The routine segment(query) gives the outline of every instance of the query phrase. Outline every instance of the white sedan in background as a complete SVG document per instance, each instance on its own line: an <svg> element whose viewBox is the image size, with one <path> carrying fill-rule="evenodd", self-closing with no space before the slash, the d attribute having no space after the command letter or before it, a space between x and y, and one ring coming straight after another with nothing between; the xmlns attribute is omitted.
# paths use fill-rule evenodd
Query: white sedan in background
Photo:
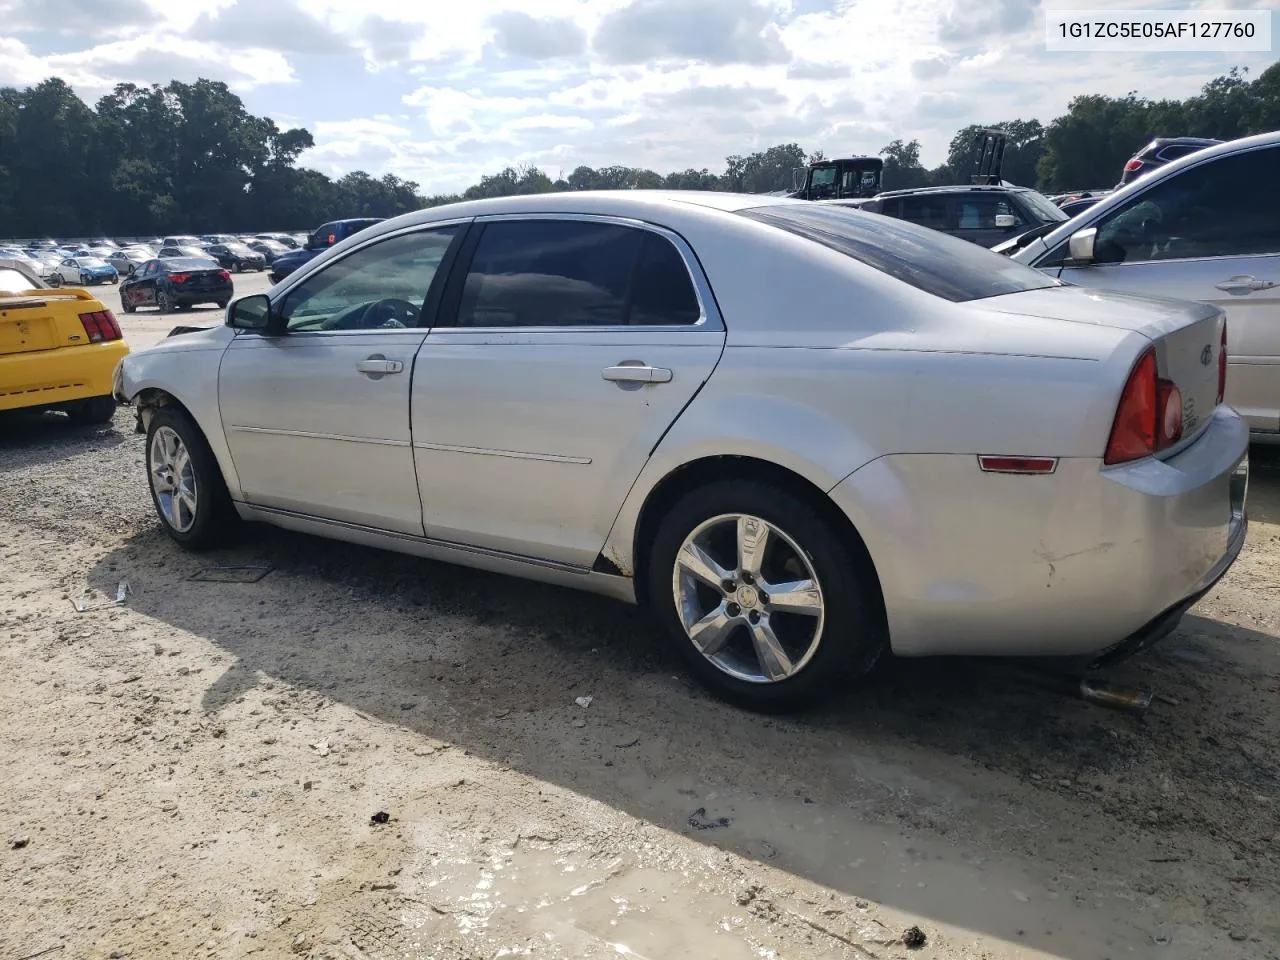
<svg viewBox="0 0 1280 960"><path fill-rule="evenodd" d="M1126 655L1167 632L1232 563L1244 544L1247 426L1223 401L1223 313L1213 306L1073 288L982 248L906 222L797 200L711 193L627 191L502 198L433 208L380 223L332 247L267 293L235 301L223 327L179 334L123 360L115 396L136 406L147 431L147 479L161 524L175 541L195 549L217 544L240 518L590 590L648 607L694 675L722 696L757 709L800 707L845 686L887 650L897 654Z"/></svg>

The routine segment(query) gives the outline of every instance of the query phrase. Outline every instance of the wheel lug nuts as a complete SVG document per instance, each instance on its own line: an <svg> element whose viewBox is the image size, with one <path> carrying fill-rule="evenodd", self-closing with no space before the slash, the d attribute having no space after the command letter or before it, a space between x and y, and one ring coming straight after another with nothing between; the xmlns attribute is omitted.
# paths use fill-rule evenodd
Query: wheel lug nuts
<svg viewBox="0 0 1280 960"><path fill-rule="evenodd" d="M763 604L768 604L770 599L768 594L761 592L759 595L760 602Z"/></svg>
<svg viewBox="0 0 1280 960"><path fill-rule="evenodd" d="M758 611L752 610L749 616L751 623L756 624L760 622L761 616Z"/></svg>
<svg viewBox="0 0 1280 960"><path fill-rule="evenodd" d="M731 579L725 579L721 585L725 593L733 593L736 589L736 583Z"/></svg>
<svg viewBox="0 0 1280 960"><path fill-rule="evenodd" d="M753 577L750 573L746 573L744 572L741 576L744 583L750 584L754 582Z"/></svg>
<svg viewBox="0 0 1280 960"><path fill-rule="evenodd" d="M741 609L737 603L731 603L727 605L726 611L730 617L736 617L740 615Z"/></svg>

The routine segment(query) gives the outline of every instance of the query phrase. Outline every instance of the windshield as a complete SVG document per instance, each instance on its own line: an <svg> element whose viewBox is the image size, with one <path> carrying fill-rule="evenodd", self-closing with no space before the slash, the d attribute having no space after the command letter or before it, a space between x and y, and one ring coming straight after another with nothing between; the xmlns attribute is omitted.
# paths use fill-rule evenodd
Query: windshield
<svg viewBox="0 0 1280 960"><path fill-rule="evenodd" d="M835 205L798 203L741 210L739 214L813 241L851 257L916 288L955 303L1062 285L1037 270L1018 264L980 246L908 222Z"/></svg>
<svg viewBox="0 0 1280 960"><path fill-rule="evenodd" d="M1045 196L1037 191L1028 189L1019 192L1019 196L1028 207L1034 212L1037 217L1043 221L1058 223L1071 218Z"/></svg>

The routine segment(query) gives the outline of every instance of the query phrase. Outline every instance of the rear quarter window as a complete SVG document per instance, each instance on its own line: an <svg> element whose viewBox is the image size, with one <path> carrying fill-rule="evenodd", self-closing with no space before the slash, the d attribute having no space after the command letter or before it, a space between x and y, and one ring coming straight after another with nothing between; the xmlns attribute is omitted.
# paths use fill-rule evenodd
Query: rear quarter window
<svg viewBox="0 0 1280 960"><path fill-rule="evenodd" d="M953 302L962 302L1061 285L1058 281L982 247L906 221L866 214L859 211L801 203L738 210L738 214L799 236L846 255L915 288Z"/></svg>

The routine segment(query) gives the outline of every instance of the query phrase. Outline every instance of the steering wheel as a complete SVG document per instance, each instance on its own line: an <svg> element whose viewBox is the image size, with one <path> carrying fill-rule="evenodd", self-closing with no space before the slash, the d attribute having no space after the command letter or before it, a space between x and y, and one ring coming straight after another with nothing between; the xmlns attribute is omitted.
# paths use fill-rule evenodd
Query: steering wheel
<svg viewBox="0 0 1280 960"><path fill-rule="evenodd" d="M421 308L406 300L398 298L386 298L371 304L364 313L361 324L363 328L377 328L418 326Z"/></svg>

